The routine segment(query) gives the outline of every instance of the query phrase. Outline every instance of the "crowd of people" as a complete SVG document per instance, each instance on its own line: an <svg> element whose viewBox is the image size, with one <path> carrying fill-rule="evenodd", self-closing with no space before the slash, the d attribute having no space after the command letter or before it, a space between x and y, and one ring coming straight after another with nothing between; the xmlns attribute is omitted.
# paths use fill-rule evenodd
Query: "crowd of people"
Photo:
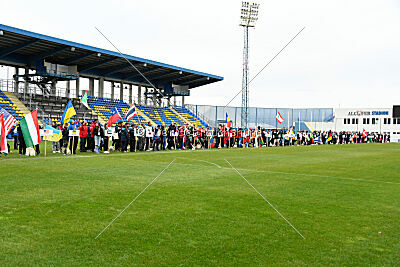
<svg viewBox="0 0 400 267"><path fill-rule="evenodd" d="M72 121L62 126L53 123L53 127L62 130L62 138L57 142L53 142L52 147L53 153L76 154L79 144L79 152L109 153L109 151L131 152L146 151L197 149L225 148L234 147L240 148L303 145L369 143L383 143L390 142L390 135L386 134L360 132L308 131L299 131L295 133L291 130L264 129L260 127L253 129L232 128L222 124L217 128L206 127L178 126L173 123L168 126L163 125L153 126L149 124L133 125L119 121L115 127L103 126L96 120L91 123ZM19 154L25 154L23 135L18 127L15 131L16 141L14 146L15 150L19 145ZM70 136L72 131L79 130L79 136ZM36 146L36 152L40 153L39 146Z"/></svg>
<svg viewBox="0 0 400 267"><path fill-rule="evenodd" d="M61 130L62 138L57 142L52 142L52 153L76 154L79 144L79 152L109 153L109 151L131 152L146 151L197 149L227 148L234 147L240 148L253 147L267 147L280 146L334 144L369 143L385 143L390 142L390 134L385 134L360 132L310 131L299 131L295 134L293 130L264 129L260 127L253 129L232 128L222 124L218 128L204 127L194 127L186 125L178 126L173 123L169 126L161 125L154 126L150 124L132 125L128 123L118 122L116 126L108 128L107 125L102 126L96 119L92 123L72 121L61 126L53 123L52 127ZM17 124L13 132L14 138L14 147L22 156L27 152L21 129ZM79 136L71 136L71 131L79 130ZM40 154L40 147L35 145L36 154Z"/></svg>

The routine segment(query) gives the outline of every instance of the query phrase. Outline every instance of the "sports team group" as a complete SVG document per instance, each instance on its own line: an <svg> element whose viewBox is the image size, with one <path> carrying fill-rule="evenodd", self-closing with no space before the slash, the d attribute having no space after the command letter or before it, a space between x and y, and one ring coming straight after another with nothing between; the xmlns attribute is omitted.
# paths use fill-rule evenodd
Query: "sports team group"
<svg viewBox="0 0 400 267"><path fill-rule="evenodd" d="M281 146L304 145L367 143L383 143L390 142L390 135L384 134L360 132L308 131L299 131L295 133L291 130L264 129L260 127L253 129L247 129L228 127L224 124L215 129L210 127L193 127L186 125L178 126L173 123L169 126L161 125L153 126L149 123L140 125L132 125L119 121L115 127L102 126L96 119L90 124L83 122L72 121L68 124L57 126L54 122L52 126L61 130L62 136L58 142L52 142L52 153L76 154L79 145L79 152L109 153L109 151L131 152L146 151L198 149L263 147ZM15 128L14 149L19 149L19 154L24 155L26 151L25 143L20 129ZM71 136L71 130L79 132L78 136ZM40 154L39 146L36 146L36 153Z"/></svg>

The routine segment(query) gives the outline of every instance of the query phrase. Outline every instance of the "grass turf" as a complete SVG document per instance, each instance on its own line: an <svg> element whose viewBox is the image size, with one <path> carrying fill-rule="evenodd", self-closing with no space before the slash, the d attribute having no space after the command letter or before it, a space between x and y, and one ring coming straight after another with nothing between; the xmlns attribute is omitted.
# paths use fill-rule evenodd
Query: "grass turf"
<svg viewBox="0 0 400 267"><path fill-rule="evenodd" d="M27 158L13 154L0 158L0 263L7 265L262 265L400 265L400 144L358 144L353 145L195 151L128 153L113 153L109 155L95 155L87 152L77 156L48 155L48 157ZM175 157L175 162L95 241L96 235ZM307 239L302 238L224 161L226 157Z"/></svg>

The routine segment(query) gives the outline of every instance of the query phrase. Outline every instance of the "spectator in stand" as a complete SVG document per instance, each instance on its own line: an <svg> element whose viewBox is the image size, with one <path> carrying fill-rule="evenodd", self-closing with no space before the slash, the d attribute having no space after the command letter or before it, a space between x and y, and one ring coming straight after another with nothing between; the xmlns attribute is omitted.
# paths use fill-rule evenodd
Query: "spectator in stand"
<svg viewBox="0 0 400 267"><path fill-rule="evenodd" d="M80 142L80 152L86 152L86 146L88 135L88 130L87 123L85 120L78 128L79 132Z"/></svg>

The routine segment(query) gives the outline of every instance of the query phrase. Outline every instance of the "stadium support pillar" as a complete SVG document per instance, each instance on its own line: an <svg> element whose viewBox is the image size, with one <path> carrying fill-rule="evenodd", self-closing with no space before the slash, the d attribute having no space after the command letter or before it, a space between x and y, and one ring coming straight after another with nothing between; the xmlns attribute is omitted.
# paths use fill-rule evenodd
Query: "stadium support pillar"
<svg viewBox="0 0 400 267"><path fill-rule="evenodd" d="M132 104L133 102L132 86L132 84L129 84L129 103Z"/></svg>
<svg viewBox="0 0 400 267"><path fill-rule="evenodd" d="M98 89L99 87L98 96L99 97L104 97L104 77L100 77L99 80Z"/></svg>
<svg viewBox="0 0 400 267"><path fill-rule="evenodd" d="M174 106L176 106L176 96L174 96Z"/></svg>
<svg viewBox="0 0 400 267"><path fill-rule="evenodd" d="M28 84L29 86L28 81L27 75L25 78L24 87L24 95L27 94L28 94ZM29 74L29 68L27 67L26 66L24 70L25 70L24 74L26 75Z"/></svg>
<svg viewBox="0 0 400 267"><path fill-rule="evenodd" d="M75 97L78 98L80 89L80 79L78 79L80 78L76 79L76 93Z"/></svg>
<svg viewBox="0 0 400 267"><path fill-rule="evenodd" d="M51 95L56 96L57 96L56 89L57 81L54 79L51 83Z"/></svg>
<svg viewBox="0 0 400 267"><path fill-rule="evenodd" d="M121 82L120 83L120 99L123 100L123 96L124 88L123 86L125 85Z"/></svg>
<svg viewBox="0 0 400 267"><path fill-rule="evenodd" d="M142 104L142 100L141 96L142 92L141 90L141 86L139 84L138 89L138 102L140 106Z"/></svg>
<svg viewBox="0 0 400 267"><path fill-rule="evenodd" d="M94 78L89 78L89 91L88 95L90 96L94 96Z"/></svg>
<svg viewBox="0 0 400 267"><path fill-rule="evenodd" d="M184 101L184 98L186 97L182 96L182 104L180 105L184 106L185 102Z"/></svg>
<svg viewBox="0 0 400 267"><path fill-rule="evenodd" d="M167 106L170 107L171 100L171 96L168 96Z"/></svg>
<svg viewBox="0 0 400 267"><path fill-rule="evenodd" d="M65 95L64 95L67 99L69 97L70 93L70 82L69 79L66 83L66 88Z"/></svg>
<svg viewBox="0 0 400 267"><path fill-rule="evenodd" d="M114 99L115 87L115 86L114 82L111 82L111 99Z"/></svg>
<svg viewBox="0 0 400 267"><path fill-rule="evenodd" d="M157 98L156 91L157 90L153 89L153 105L156 106L157 106Z"/></svg>
<svg viewBox="0 0 400 267"><path fill-rule="evenodd" d="M17 94L19 93L18 88L19 79L18 77L14 77L14 93L18 93ZM19 75L19 68L17 67L15 67L15 75Z"/></svg>
<svg viewBox="0 0 400 267"><path fill-rule="evenodd" d="M145 87L145 104L147 107L148 103L148 89L149 88Z"/></svg>

